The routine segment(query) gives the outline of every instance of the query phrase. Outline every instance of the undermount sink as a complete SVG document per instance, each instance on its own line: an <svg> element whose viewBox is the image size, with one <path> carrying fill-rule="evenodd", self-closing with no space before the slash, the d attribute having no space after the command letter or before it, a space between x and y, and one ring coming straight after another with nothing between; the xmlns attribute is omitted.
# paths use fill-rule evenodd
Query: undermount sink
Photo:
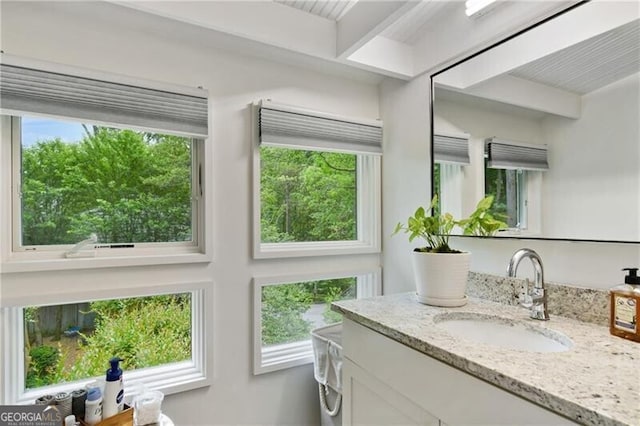
<svg viewBox="0 0 640 426"><path fill-rule="evenodd" d="M435 316L434 321L437 327L446 331L453 336L475 342L515 350L534 352L560 352L567 351L574 345L567 336L554 330L523 321L515 320L485 314L461 312L457 313L446 313Z"/></svg>

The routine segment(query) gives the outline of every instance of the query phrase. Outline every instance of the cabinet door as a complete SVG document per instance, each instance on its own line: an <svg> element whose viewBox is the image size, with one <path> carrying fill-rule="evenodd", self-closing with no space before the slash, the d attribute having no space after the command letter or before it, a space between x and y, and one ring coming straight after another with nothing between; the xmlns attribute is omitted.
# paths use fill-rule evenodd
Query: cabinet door
<svg viewBox="0 0 640 426"><path fill-rule="evenodd" d="M439 420L432 415L401 394L380 381L353 363L348 359L344 359L343 370L343 405L342 409L344 426L371 425L416 425L439 426Z"/></svg>
<svg viewBox="0 0 640 426"><path fill-rule="evenodd" d="M369 387L375 390L384 387L390 390L389 394L378 393L384 403L399 407L401 412L406 414L410 411L386 396L396 394L411 406L419 407L421 411L439 419L451 426L468 425L501 425L505 426L520 425L578 425L570 420L463 372L412 349L352 321L345 320L343 326L343 353L345 358L381 385ZM431 424L425 421L418 421L419 424ZM412 421L407 421L399 424L412 424ZM376 410L376 406L367 409Z"/></svg>

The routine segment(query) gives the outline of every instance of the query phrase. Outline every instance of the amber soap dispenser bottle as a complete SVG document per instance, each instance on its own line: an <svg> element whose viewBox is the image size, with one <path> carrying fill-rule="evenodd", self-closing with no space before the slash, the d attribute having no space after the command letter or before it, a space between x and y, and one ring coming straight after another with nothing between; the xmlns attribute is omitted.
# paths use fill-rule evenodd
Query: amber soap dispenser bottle
<svg viewBox="0 0 640 426"><path fill-rule="evenodd" d="M610 329L611 334L617 336L638 342L640 342L640 330L637 321L640 316L640 278L638 275L638 268L626 268L622 271L628 271L624 284L613 287L610 292L611 298L610 302L611 306Z"/></svg>

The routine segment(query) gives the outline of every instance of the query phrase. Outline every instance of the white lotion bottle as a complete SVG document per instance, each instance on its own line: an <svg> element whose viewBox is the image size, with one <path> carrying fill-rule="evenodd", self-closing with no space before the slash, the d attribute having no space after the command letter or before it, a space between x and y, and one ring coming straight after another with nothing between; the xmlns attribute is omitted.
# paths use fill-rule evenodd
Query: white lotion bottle
<svg viewBox="0 0 640 426"><path fill-rule="evenodd" d="M119 363L122 359L115 357L110 360L111 368L106 371L106 379L103 403L103 418L107 418L117 414L123 410L124 402L123 375L123 371L119 367Z"/></svg>
<svg viewBox="0 0 640 426"><path fill-rule="evenodd" d="M100 422L103 418L102 414L103 410L103 400L101 392L99 387L92 387L88 389L87 394L87 398L85 404L85 416L84 420L86 424L90 425L94 425Z"/></svg>

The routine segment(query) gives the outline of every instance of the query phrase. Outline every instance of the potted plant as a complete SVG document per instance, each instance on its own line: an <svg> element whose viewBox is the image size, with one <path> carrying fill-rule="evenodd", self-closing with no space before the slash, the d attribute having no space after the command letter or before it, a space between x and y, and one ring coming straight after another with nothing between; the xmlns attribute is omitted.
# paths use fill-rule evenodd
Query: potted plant
<svg viewBox="0 0 640 426"><path fill-rule="evenodd" d="M449 213L427 215L434 212L438 205L437 194L426 211L422 206L416 210L413 216L409 217L406 224L398 223L393 233L394 235L402 231L409 234L409 242L421 237L428 245L414 249L412 258L418 299L421 303L435 306L456 307L465 305L467 300L465 293L469 270L470 258L470 253L452 249L449 245L449 239L453 230L457 227L461 228L464 235L490 236L499 230L508 227L505 223L495 218L489 211L493 201L493 196L488 196L484 198L477 204L476 209L468 218L457 220Z"/></svg>

